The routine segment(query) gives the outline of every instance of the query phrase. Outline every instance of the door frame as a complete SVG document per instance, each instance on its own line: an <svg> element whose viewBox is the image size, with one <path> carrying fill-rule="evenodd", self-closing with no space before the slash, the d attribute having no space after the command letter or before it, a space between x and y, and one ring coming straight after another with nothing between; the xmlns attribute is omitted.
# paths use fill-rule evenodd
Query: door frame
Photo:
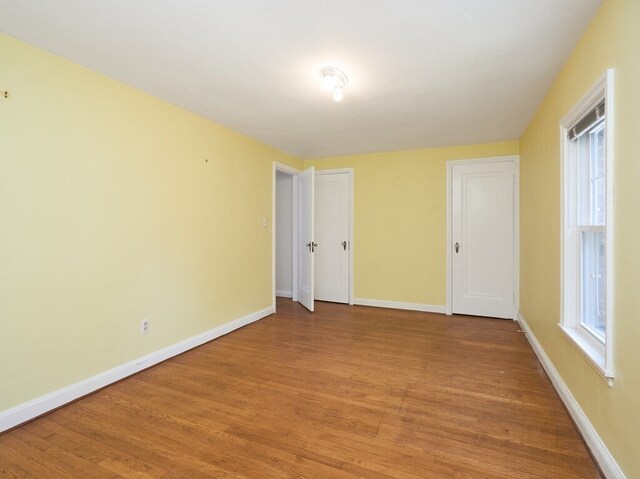
<svg viewBox="0 0 640 479"><path fill-rule="evenodd" d="M292 244L292 300L297 302L298 296L297 288L298 258L297 236L298 230L297 207L297 183L294 178L303 171L286 164L274 161L272 173L272 219L271 223L272 229L272 306L275 313L276 307L276 260L276 217L277 213L276 206L276 182L277 172L288 174L295 180L292 183L292 236L291 240Z"/></svg>
<svg viewBox="0 0 640 479"><path fill-rule="evenodd" d="M315 175L342 174L348 174L349 194L349 239L348 237L349 247L348 249L349 255L348 304L353 306L354 290L353 284L354 276L354 233L353 220L354 198L353 182L354 172L353 168L342 168L338 169L334 169L316 170Z"/></svg>
<svg viewBox="0 0 640 479"><path fill-rule="evenodd" d="M472 159L450 160L446 162L446 218L447 218L446 237L446 315L453 315L452 295L453 279L453 266L452 255L453 247L452 242L453 230L453 200L452 196L453 184L453 169L455 165L474 164L487 164L501 162L512 162L514 167L515 184L514 185L514 223L513 252L514 256L513 261L514 269L513 273L514 285L513 284L515 310L513 319L517 320L519 309L519 273L520 267L519 263L520 239L519 184L520 160L519 155L504 156Z"/></svg>

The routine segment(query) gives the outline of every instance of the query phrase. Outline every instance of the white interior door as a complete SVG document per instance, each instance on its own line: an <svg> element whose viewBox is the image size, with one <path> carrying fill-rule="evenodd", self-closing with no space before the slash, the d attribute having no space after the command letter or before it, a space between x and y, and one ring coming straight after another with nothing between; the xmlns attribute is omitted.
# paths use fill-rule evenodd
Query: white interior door
<svg viewBox="0 0 640 479"><path fill-rule="evenodd" d="M314 222L315 204L314 185L315 167L310 167L297 175L296 179L297 183L298 201L298 263L297 288L297 299L302 304L310 311L314 312L314 254L316 243L314 237Z"/></svg>
<svg viewBox="0 0 640 479"><path fill-rule="evenodd" d="M452 221L451 236L452 312L456 313L506 318L513 318L515 314L514 233L514 210L515 172L514 161L473 162L454 164L451 171L451 193Z"/></svg>
<svg viewBox="0 0 640 479"><path fill-rule="evenodd" d="M317 172L315 178L315 232L318 246L315 251L315 299L343 303L349 303L350 255L350 174L345 172L335 173Z"/></svg>

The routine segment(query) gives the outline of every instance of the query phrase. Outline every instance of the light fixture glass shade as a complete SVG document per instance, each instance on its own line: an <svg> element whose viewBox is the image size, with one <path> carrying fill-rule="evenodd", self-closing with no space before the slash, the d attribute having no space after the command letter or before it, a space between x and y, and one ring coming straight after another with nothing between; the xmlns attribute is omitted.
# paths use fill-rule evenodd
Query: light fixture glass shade
<svg viewBox="0 0 640 479"><path fill-rule="evenodd" d="M337 102L338 102L342 101L344 97L343 89L341 86L337 86L334 88L333 99Z"/></svg>
<svg viewBox="0 0 640 479"><path fill-rule="evenodd" d="M337 82L337 78L334 75L330 74L325 74L322 78L324 88L329 91L334 90L336 86Z"/></svg>
<svg viewBox="0 0 640 479"><path fill-rule="evenodd" d="M333 97L336 102L340 102L344 97L344 88L347 86L348 80L347 76L341 71L334 67L325 67L320 70L320 75L325 89L333 92Z"/></svg>

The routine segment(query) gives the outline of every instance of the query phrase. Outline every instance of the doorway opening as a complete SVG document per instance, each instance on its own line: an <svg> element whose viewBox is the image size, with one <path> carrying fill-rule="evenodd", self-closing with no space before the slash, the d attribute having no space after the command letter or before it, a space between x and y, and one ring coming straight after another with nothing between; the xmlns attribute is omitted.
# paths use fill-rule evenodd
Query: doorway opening
<svg viewBox="0 0 640 479"><path fill-rule="evenodd" d="M297 291L295 286L297 281L297 201L297 176L301 171L278 162L274 164L273 181L273 251L273 295L275 308L275 297L285 297L297 301Z"/></svg>

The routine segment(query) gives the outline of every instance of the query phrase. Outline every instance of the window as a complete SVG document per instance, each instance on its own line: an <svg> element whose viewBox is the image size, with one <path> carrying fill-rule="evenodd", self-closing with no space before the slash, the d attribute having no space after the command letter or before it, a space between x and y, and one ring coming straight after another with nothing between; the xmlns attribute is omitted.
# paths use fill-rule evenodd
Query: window
<svg viewBox="0 0 640 479"><path fill-rule="evenodd" d="M563 178L562 269L563 277L562 299L563 303L561 327L567 336L585 355L606 379L613 378L612 354L610 337L612 328L611 300L612 290L612 165L612 69L603 78L561 122Z"/></svg>

